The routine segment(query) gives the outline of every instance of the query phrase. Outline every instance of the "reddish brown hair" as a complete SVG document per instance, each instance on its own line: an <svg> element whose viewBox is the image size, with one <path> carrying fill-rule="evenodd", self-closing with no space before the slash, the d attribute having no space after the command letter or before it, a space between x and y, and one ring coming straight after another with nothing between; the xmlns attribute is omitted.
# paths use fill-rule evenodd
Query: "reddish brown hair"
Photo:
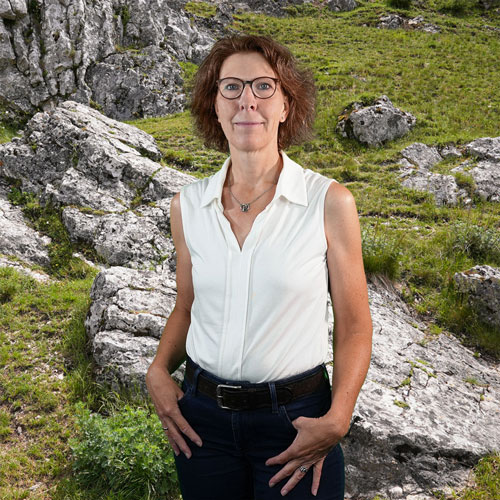
<svg viewBox="0 0 500 500"><path fill-rule="evenodd" d="M215 113L214 105L218 90L216 84L223 62L231 55L241 52L256 52L262 54L272 68L280 82L281 89L288 99L289 109L287 119L279 125L278 136L278 149L284 149L293 144L297 144L311 137L314 119L316 91L311 71L298 68L296 60L288 49L267 36L242 35L224 38L215 43L210 52L200 66L195 77L191 108L197 131L203 137L206 146L214 148L224 152L228 151L228 143Z"/></svg>

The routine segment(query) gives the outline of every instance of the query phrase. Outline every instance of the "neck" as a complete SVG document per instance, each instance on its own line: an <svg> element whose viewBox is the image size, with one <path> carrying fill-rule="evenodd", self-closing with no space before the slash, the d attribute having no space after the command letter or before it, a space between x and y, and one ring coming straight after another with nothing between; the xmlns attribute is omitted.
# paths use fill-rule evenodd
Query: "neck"
<svg viewBox="0 0 500 500"><path fill-rule="evenodd" d="M249 190L258 189L262 186L268 185L271 183L276 183L281 169L281 156L276 148L271 151L259 151L253 152L231 151L231 160L230 169L227 181L231 186L240 186Z"/></svg>

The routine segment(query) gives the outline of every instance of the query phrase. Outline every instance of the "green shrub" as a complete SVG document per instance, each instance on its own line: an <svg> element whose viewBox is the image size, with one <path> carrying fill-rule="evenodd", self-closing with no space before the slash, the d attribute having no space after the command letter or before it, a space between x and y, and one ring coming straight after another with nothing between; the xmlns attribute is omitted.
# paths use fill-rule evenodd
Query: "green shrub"
<svg viewBox="0 0 500 500"><path fill-rule="evenodd" d="M411 6L412 0L387 0L387 4L391 7L405 9L409 9Z"/></svg>
<svg viewBox="0 0 500 500"><path fill-rule="evenodd" d="M467 12L470 12L475 9L478 5L477 0L441 0L437 2L437 6L438 10L445 13L458 14L463 14Z"/></svg>
<svg viewBox="0 0 500 500"><path fill-rule="evenodd" d="M401 243L401 238L397 238L389 236L385 233L377 228L368 226L361 229L363 260L366 273L376 273L383 274L392 279L397 278L399 274L400 258L402 254Z"/></svg>
<svg viewBox="0 0 500 500"><path fill-rule="evenodd" d="M93 489L100 488L103 492L119 494L124 500L179 498L179 493L173 453L167 442L159 420L156 416L143 409L134 409L128 406L106 418L98 414L93 414L80 403L77 407L78 425L81 431L78 440L73 440L71 444L73 455L73 468L76 479L82 486Z"/></svg>
<svg viewBox="0 0 500 500"><path fill-rule="evenodd" d="M500 232L498 229L482 227L478 225L461 222L456 222L450 228L449 233L450 237L447 242L447 251L450 256L458 252L464 253L476 261L481 262L485 262L490 261L500 265Z"/></svg>

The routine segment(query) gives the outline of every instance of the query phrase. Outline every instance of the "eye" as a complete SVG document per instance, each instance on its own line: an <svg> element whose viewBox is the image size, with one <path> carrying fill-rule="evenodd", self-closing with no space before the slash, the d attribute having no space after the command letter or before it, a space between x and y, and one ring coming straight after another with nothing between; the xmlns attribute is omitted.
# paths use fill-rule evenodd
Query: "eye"
<svg viewBox="0 0 500 500"><path fill-rule="evenodd" d="M224 90L231 91L237 91L240 89L241 85L238 83L233 82L229 82L224 85Z"/></svg>
<svg viewBox="0 0 500 500"><path fill-rule="evenodd" d="M272 88L270 84L267 82L260 82L257 84L257 88L260 90L268 90Z"/></svg>

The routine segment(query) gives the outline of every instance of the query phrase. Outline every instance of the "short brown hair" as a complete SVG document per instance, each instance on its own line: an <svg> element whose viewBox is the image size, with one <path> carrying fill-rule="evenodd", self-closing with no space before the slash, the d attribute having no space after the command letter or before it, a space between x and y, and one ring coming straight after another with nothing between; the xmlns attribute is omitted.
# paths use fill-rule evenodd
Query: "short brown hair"
<svg viewBox="0 0 500 500"><path fill-rule="evenodd" d="M280 82L281 88L289 103L289 111L286 121L279 124L278 137L278 149L284 149L293 144L297 144L311 138L315 110L316 88L310 70L298 68L296 60L288 49L267 36L242 35L224 38L216 42L196 73L191 106L191 110L197 131L203 138L206 146L214 148L224 152L228 151L228 143L224 133L218 121L214 106L218 90L216 84L223 62L231 55L241 52L256 52L262 54L272 68Z"/></svg>

